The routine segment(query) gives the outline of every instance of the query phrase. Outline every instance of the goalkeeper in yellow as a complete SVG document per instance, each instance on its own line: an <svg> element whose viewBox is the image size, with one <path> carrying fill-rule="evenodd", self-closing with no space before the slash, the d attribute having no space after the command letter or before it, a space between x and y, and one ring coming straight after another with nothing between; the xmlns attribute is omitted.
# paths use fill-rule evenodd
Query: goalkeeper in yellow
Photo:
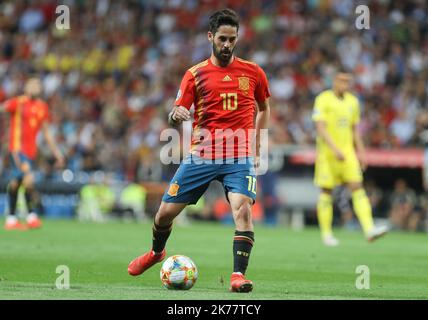
<svg viewBox="0 0 428 320"><path fill-rule="evenodd" d="M332 190L338 185L346 184L352 193L353 209L361 225L367 240L372 241L383 235L388 231L386 227L375 227L373 222L371 205L362 185L363 178L362 173L366 166L364 145L357 129L360 117L358 98L349 92L352 75L340 69L335 75L332 89L323 91L316 98L312 118L315 123L317 134L315 172L314 182L321 190L317 205L317 215L323 241L326 246L336 246L340 243L333 235L332 229L333 215Z"/></svg>

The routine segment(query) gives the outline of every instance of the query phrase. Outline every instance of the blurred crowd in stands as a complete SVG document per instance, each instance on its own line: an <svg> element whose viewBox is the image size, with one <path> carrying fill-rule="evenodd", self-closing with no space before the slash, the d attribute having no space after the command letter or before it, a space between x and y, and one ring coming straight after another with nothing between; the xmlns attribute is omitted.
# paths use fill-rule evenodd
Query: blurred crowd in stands
<svg viewBox="0 0 428 320"><path fill-rule="evenodd" d="M0 102L20 92L24 79L34 72L43 79L44 95L51 108L53 128L67 157L69 168L89 170L104 169L120 173L129 179L160 180L165 179L158 162L159 132L166 127L166 116L171 107L183 74L186 69L209 56L211 48L206 38L208 16L217 8L228 7L235 9L242 19L237 54L262 66L269 77L272 97L271 143L313 144L314 140L311 112L314 95L331 85L331 75L340 64L355 74L355 91L361 100L362 114L361 130L368 146L390 148L416 145L420 143L419 135L428 125L428 6L425 1L370 1L370 30L356 30L355 2L351 0L251 1L237 0L150 0L116 1L107 0L29 1L2 1L0 6ZM70 30L60 30L55 27L55 7L65 3L70 9ZM4 154L6 134L1 130L1 147Z"/></svg>
<svg viewBox="0 0 428 320"><path fill-rule="evenodd" d="M272 94L271 107L270 144L314 145L314 133L311 115L314 96L331 85L332 75L340 65L354 73L354 90L361 102L361 132L368 146L380 148L394 148L423 145L423 133L428 127L428 3L422 0L397 1L387 0L360 1L344 0L292 0L288 1L260 0L136 0L124 1L102 0L13 0L0 2L0 102L21 92L24 81L29 75L36 74L43 80L44 96L50 106L53 130L67 159L67 167L73 171L103 170L116 173L128 181L167 181L174 170L165 170L159 160L159 132L167 127L167 114L172 106L182 77L186 69L209 56L211 49L206 36L209 15L216 9L227 7L234 9L242 18L236 55L257 62L267 73ZM368 3L370 10L370 30L357 30L355 6ZM70 8L70 30L56 29L56 7L62 3ZM0 154L7 153L7 131L0 129ZM49 171L51 166L42 156L37 163L42 170ZM0 169L6 165L7 159L1 156ZM1 129L7 126L4 116L0 121ZM41 153L47 153L42 144Z"/></svg>

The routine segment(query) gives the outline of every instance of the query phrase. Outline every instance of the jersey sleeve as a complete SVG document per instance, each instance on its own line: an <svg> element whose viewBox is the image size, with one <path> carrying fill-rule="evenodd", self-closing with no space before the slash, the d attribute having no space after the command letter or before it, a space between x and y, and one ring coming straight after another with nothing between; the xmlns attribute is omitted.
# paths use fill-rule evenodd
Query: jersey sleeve
<svg viewBox="0 0 428 320"><path fill-rule="evenodd" d="M12 113L15 112L16 109L18 104L18 99L16 98L12 98L10 99L5 101L4 104L4 105L6 112Z"/></svg>
<svg viewBox="0 0 428 320"><path fill-rule="evenodd" d="M327 120L326 107L326 102L325 95L318 95L315 100L314 107L312 115L312 120L316 122L317 121L325 121Z"/></svg>
<svg viewBox="0 0 428 320"><path fill-rule="evenodd" d="M258 81L257 86L255 90L255 100L259 103L264 102L265 100L271 96L271 94L269 88L268 80L266 75L262 68L261 69L258 65L257 67L258 77Z"/></svg>
<svg viewBox="0 0 428 320"><path fill-rule="evenodd" d="M183 106L187 108L189 110L194 102L196 95L196 90L195 81L194 77L190 71L188 70L185 74L183 78L179 89L177 95L175 102L175 106Z"/></svg>

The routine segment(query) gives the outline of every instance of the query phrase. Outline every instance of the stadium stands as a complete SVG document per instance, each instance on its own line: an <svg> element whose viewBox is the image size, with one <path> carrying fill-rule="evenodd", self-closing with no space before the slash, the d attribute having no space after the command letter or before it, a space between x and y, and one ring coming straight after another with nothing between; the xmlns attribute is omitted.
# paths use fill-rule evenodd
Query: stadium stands
<svg viewBox="0 0 428 320"><path fill-rule="evenodd" d="M184 70L210 55L210 49L206 41L207 17L219 5L217 1L206 0L142 1L64 1L71 9L70 30L55 29L55 8L60 1L20 1L3 1L0 5L0 101L19 93L25 79L34 72L43 79L44 94L51 108L53 128L68 161L68 168L75 174L100 170L112 172L125 181L167 182L173 170L159 162L159 134L167 125L166 119ZM370 6L371 17L369 30L356 30L353 0L257 1L226 0L221 3L236 10L242 18L238 54L261 65L268 74L272 93L271 144L305 147L314 145L314 133L311 117L313 97L330 84L333 71L341 64L355 74L355 90L361 100L362 110L361 131L367 145L373 148L388 149L424 146L421 135L428 127L428 54L428 4L424 1L371 1ZM0 178L6 179L7 171L7 137L6 130L0 130ZM48 157L40 157L38 165L45 179L51 176L52 166ZM6 127L6 120L0 117L0 127ZM42 145L42 154L48 152Z"/></svg>

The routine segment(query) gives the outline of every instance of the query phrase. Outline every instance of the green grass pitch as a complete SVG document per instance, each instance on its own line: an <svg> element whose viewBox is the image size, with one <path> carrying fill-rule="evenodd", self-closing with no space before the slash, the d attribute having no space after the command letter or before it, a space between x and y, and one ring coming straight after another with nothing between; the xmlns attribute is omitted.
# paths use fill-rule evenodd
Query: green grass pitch
<svg viewBox="0 0 428 320"><path fill-rule="evenodd" d="M337 230L336 234L341 241L341 246L334 248L324 247L320 242L318 229L308 228L302 231L294 231L280 227L270 228L259 225L255 228L256 240L247 274L248 278L254 281L254 292L247 294L228 293L228 289L232 263L232 247L233 227L216 224L193 223L187 226L175 226L167 246L167 255L182 254L193 258L199 270L199 279L190 291L171 291L162 287L159 277L160 263L138 278L127 275L127 266L130 260L151 246L151 223L138 224L113 222L103 224L81 223L74 221L50 220L39 230L25 232L0 230L0 299L206 299L211 300L232 299L428 299L427 278L428 267L427 250L428 240L426 234L392 233L372 244L367 243L360 232L354 232ZM60 290L55 287L57 276L56 269L58 265L67 265L70 270L70 290ZM356 269L358 265L368 265L370 272L370 289L356 289L355 283L358 276Z"/></svg>

